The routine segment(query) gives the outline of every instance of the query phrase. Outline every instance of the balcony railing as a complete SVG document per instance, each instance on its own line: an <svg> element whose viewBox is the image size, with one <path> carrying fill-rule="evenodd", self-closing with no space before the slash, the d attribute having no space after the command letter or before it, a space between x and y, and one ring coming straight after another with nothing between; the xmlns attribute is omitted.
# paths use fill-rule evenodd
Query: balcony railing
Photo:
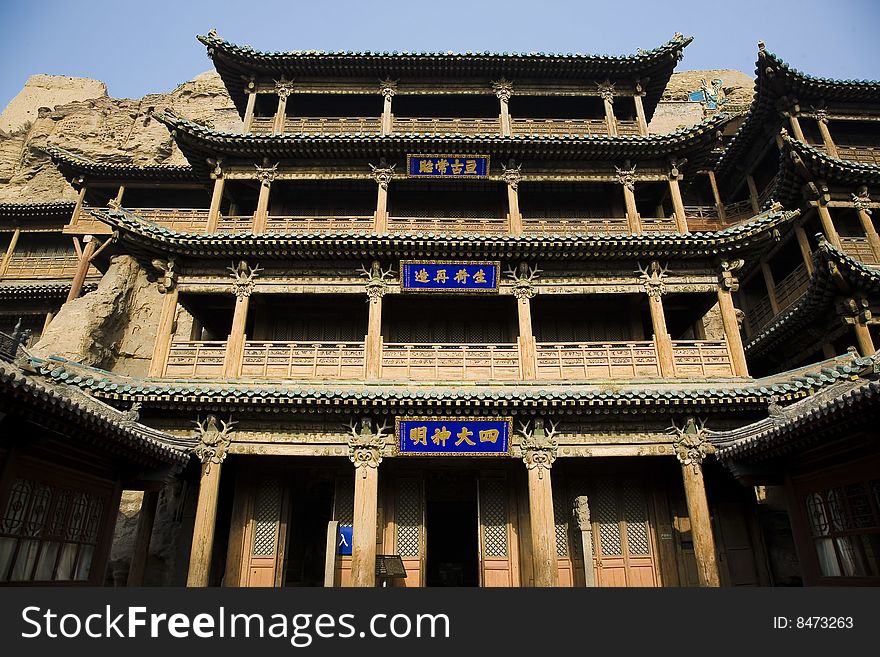
<svg viewBox="0 0 880 657"><path fill-rule="evenodd" d="M523 217L523 233L530 235L549 235L589 233L615 235L625 235L631 233L628 221L626 217L603 218L567 218L563 219L549 218L531 218Z"/></svg>
<svg viewBox="0 0 880 657"><path fill-rule="evenodd" d="M327 232L354 232L365 233L374 231L374 217L369 215L329 216L282 216L270 215L267 220L266 228L267 232L302 232L306 233Z"/></svg>
<svg viewBox="0 0 880 657"><path fill-rule="evenodd" d="M606 119L551 119L529 118L511 118L511 135L572 135L576 136L597 135L609 135ZM638 126L636 125L636 134L638 134Z"/></svg>
<svg viewBox="0 0 880 657"><path fill-rule="evenodd" d="M643 233L678 233L675 217L650 217L640 216L639 220Z"/></svg>
<svg viewBox="0 0 880 657"><path fill-rule="evenodd" d="M536 375L538 379L560 380L571 379L622 379L660 376L660 368L655 344L651 341L640 341L636 342L540 343L536 344Z"/></svg>
<svg viewBox="0 0 880 657"><path fill-rule="evenodd" d="M365 375L365 342L305 342L246 341L244 349L241 376L245 378L318 379L363 379Z"/></svg>
<svg viewBox="0 0 880 657"><path fill-rule="evenodd" d="M173 230L181 232L204 233L206 228L210 211L206 209L178 208L129 208L132 212L147 220Z"/></svg>
<svg viewBox="0 0 880 657"><path fill-rule="evenodd" d="M188 341L186 342L172 342L164 371L165 377L178 378L223 378L226 347L226 341Z"/></svg>
<svg viewBox="0 0 880 657"><path fill-rule="evenodd" d="M880 149L868 146L855 146L835 144L840 159L875 165L880 165ZM823 144L813 144L812 147L823 152L828 152Z"/></svg>
<svg viewBox="0 0 880 657"><path fill-rule="evenodd" d="M500 118L471 118L409 117L393 117L392 130L396 133L448 133L471 134L483 134L500 135Z"/></svg>
<svg viewBox="0 0 880 657"><path fill-rule="evenodd" d="M809 277L805 265L801 264L775 285L775 293L780 315L798 300L805 291L809 282ZM771 322L777 315L773 313L772 306L768 295L750 307L748 316L752 334Z"/></svg>
<svg viewBox="0 0 880 657"><path fill-rule="evenodd" d="M254 220L254 214L249 215L223 215L218 218L217 229L220 232L249 233L253 232Z"/></svg>
<svg viewBox="0 0 880 657"><path fill-rule="evenodd" d="M841 236L840 238L842 249L844 252L866 264L875 265L880 265L880 259L877 258L867 238L865 237L847 237Z"/></svg>
<svg viewBox="0 0 880 657"><path fill-rule="evenodd" d="M468 233L491 234L506 234L508 230L508 219L496 217L472 218L408 217L388 217L388 231L394 233L409 233L414 232L437 233Z"/></svg>
<svg viewBox="0 0 880 657"><path fill-rule="evenodd" d="M522 375L518 342L510 344L423 344L383 343L380 368L381 377L387 379L423 380L520 380Z"/></svg>
<svg viewBox="0 0 880 657"><path fill-rule="evenodd" d="M676 376L683 377L697 376L704 377L713 377L734 376L733 364L728 344L724 341L702 341L672 341L673 359Z"/></svg>
<svg viewBox="0 0 880 657"><path fill-rule="evenodd" d="M288 134L348 134L352 133L371 134L381 134L381 120L377 117L286 117L283 126L282 132ZM251 124L251 132L255 134L272 134L275 122L274 117L255 117Z"/></svg>
<svg viewBox="0 0 880 657"><path fill-rule="evenodd" d="M35 278L40 279L57 279L72 278L75 274L79 264L79 260L75 254L55 256L45 255L26 255L13 253L3 277L5 279ZM94 268L90 268L89 275L98 274Z"/></svg>

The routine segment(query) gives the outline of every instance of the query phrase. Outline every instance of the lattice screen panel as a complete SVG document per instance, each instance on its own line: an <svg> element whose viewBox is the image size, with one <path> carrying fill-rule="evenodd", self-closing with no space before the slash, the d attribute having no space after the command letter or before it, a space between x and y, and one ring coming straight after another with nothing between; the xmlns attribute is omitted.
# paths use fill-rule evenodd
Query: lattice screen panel
<svg viewBox="0 0 880 657"><path fill-rule="evenodd" d="M647 513L643 491L633 482L626 482L623 487L623 499L624 515L626 522L626 533L629 555L649 555L650 551L647 518Z"/></svg>
<svg viewBox="0 0 880 657"><path fill-rule="evenodd" d="M398 483L398 494L396 499L397 553L402 557L418 557L421 553L422 506L422 490L420 481L412 480L404 480Z"/></svg>
<svg viewBox="0 0 880 657"><path fill-rule="evenodd" d="M505 480L496 479L481 479L479 483L480 493L480 518L483 529L483 555L489 557L508 557L507 513Z"/></svg>
<svg viewBox="0 0 880 657"><path fill-rule="evenodd" d="M353 523L354 491L354 482L352 477L338 479L336 483L335 498L335 519L339 522L340 526L346 526L351 527Z"/></svg>
<svg viewBox="0 0 880 657"><path fill-rule="evenodd" d="M275 554L277 541L278 521L281 513L282 495L282 488L280 482L275 479L267 479L260 482L257 492L254 514L255 524L252 554L256 556L271 556Z"/></svg>
<svg viewBox="0 0 880 657"><path fill-rule="evenodd" d="M618 521L615 488L612 481L607 479L599 481L593 495L590 499L590 503L593 522L597 524L599 529L598 541L602 556L623 555L620 527Z"/></svg>
<svg viewBox="0 0 880 657"><path fill-rule="evenodd" d="M555 530L556 548L557 556L564 557L569 556L569 527L570 511L566 508L565 501L565 495L558 488L554 488L553 493L553 501Z"/></svg>

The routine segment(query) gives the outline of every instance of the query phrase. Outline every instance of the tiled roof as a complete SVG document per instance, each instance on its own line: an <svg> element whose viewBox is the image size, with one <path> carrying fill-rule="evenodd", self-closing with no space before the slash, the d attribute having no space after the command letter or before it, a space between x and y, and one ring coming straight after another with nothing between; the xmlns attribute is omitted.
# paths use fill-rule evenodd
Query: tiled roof
<svg viewBox="0 0 880 657"><path fill-rule="evenodd" d="M243 115L246 101L243 91L243 80L252 75L269 77L273 79L321 76L341 78L358 77L378 80L386 78L448 78L463 77L556 79L619 80L629 82L640 79L646 92L645 109L649 119L685 47L691 42L692 38L677 34L668 42L656 48L628 55L597 55L549 53L436 52L316 51L263 52L249 46L235 45L219 37L212 31L206 35L196 37L204 44L238 109Z"/></svg>
<svg viewBox="0 0 880 657"><path fill-rule="evenodd" d="M75 206L75 202L59 200L48 202L0 203L0 220L15 220L36 218L40 219L49 218L63 220L69 220Z"/></svg>
<svg viewBox="0 0 880 657"><path fill-rule="evenodd" d="M132 250L153 253L163 252L203 258L226 258L245 255L252 258L389 257L457 257L465 255L476 257L533 258L551 257L579 260L609 258L651 257L656 258L688 258L707 257L759 248L769 239L772 230L796 217L799 211L768 211L749 221L714 232L672 233L633 235L588 235L520 236L476 234L394 234L330 233L290 234L217 233L209 234L179 232L147 221L130 211L95 209L90 214L119 231L119 240Z"/></svg>
<svg viewBox="0 0 880 657"><path fill-rule="evenodd" d="M27 300L40 299L65 299L70 290L71 281L7 280L0 283L0 299L6 300L13 299ZM97 282L88 282L83 285L83 295L97 288Z"/></svg>
<svg viewBox="0 0 880 657"><path fill-rule="evenodd" d="M63 175L70 181L82 176L90 180L145 180L159 182L197 181L198 177L191 167L187 165L156 164L152 165L139 165L124 163L92 160L57 146L49 146L46 150Z"/></svg>
<svg viewBox="0 0 880 657"><path fill-rule="evenodd" d="M718 113L697 124L665 134L614 136L600 135L520 135L505 137L495 134L402 134L382 135L357 133L345 134L289 134L275 135L220 132L176 116L168 110L164 112L154 112L153 116L168 127L182 151L194 168L207 173L206 158L227 157L248 158L258 163L269 157L272 162L286 158L363 158L377 163L381 158L404 160L407 153L420 152L451 152L465 148L469 151L488 154L503 161L529 159L611 160L620 163L629 158L665 158L672 155L688 155L687 170L696 170L713 158L712 150L717 145L719 129L733 117L724 113Z"/></svg>
<svg viewBox="0 0 880 657"><path fill-rule="evenodd" d="M870 357L856 359L853 363L855 374L838 380L815 394L786 406L775 405L767 418L734 430L710 433L710 440L716 447L716 456L723 462L754 461L769 458L790 452L807 443L814 442L820 438L818 427L839 426L844 419L857 415L863 423L870 423L880 410L880 352Z"/></svg>
<svg viewBox="0 0 880 657"><path fill-rule="evenodd" d="M74 386L62 385L58 381L27 371L15 363L0 362L0 404L8 405L6 411L11 413L13 404L15 412L30 413L45 420L49 418L65 425L77 441L86 441L137 462L153 465L183 467L189 460L189 454L177 438L125 418L124 414Z"/></svg>

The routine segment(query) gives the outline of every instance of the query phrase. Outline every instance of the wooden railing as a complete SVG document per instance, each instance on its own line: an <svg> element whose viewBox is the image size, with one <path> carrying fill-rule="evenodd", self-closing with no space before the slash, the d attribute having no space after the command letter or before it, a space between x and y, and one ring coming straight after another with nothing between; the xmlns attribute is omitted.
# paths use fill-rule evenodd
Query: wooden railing
<svg viewBox="0 0 880 657"><path fill-rule="evenodd" d="M518 342L511 344L420 344L382 343L380 377L387 379L418 380L520 380L522 376Z"/></svg>
<svg viewBox="0 0 880 657"><path fill-rule="evenodd" d="M875 265L880 264L880 260L875 255L870 243L866 237L847 237L841 236L840 238L842 249L844 252L866 264Z"/></svg>
<svg viewBox="0 0 880 657"><path fill-rule="evenodd" d="M759 208L762 208L766 202L770 199L771 195L775 189L776 184L778 176L777 173L767 184L759 195L757 200Z"/></svg>
<svg viewBox="0 0 880 657"><path fill-rule="evenodd" d="M240 375L245 378L318 379L363 379L365 375L365 342L309 342L246 341Z"/></svg>
<svg viewBox="0 0 880 657"><path fill-rule="evenodd" d="M676 376L682 377L697 376L707 377L728 376L734 376L733 362L727 341L686 341L678 340L672 342L674 368Z"/></svg>
<svg viewBox="0 0 880 657"><path fill-rule="evenodd" d="M388 231L394 233L424 232L429 233L453 233L506 234L508 230L508 221L506 217L464 218L415 217L388 217Z"/></svg>
<svg viewBox="0 0 880 657"><path fill-rule="evenodd" d="M500 118L463 118L431 117L393 117L392 124L393 133L449 133L472 134L490 134L496 136L500 135Z"/></svg>
<svg viewBox="0 0 880 657"><path fill-rule="evenodd" d="M253 233L254 215L250 215L223 215L218 218L217 228L218 232Z"/></svg>
<svg viewBox="0 0 880 657"><path fill-rule="evenodd" d="M653 341L633 341L635 342L537 343L536 348L536 375L538 379L558 380L573 379L619 379L660 376L660 367L655 345Z"/></svg>
<svg viewBox="0 0 880 657"><path fill-rule="evenodd" d="M835 144L840 159L875 165L880 165L880 149L874 147L866 146L845 145ZM812 144L812 147L823 152L828 152L823 144Z"/></svg>
<svg viewBox="0 0 880 657"><path fill-rule="evenodd" d="M608 127L605 119L553 119L531 118L511 118L511 135L573 135L577 136L590 135L608 135Z"/></svg>
<svg viewBox="0 0 880 657"><path fill-rule="evenodd" d="M173 230L183 232L201 233L205 232L210 211L206 209L178 208L129 208L130 211L147 220Z"/></svg>
<svg viewBox="0 0 880 657"><path fill-rule="evenodd" d="M270 215L267 221L266 232L302 232L306 233L329 232L371 232L374 228L374 217L370 215L326 216L282 216Z"/></svg>
<svg viewBox="0 0 880 657"><path fill-rule="evenodd" d="M643 233L678 233L675 217L648 217L640 216L639 220Z"/></svg>
<svg viewBox="0 0 880 657"><path fill-rule="evenodd" d="M523 234L535 235L581 234L585 233L619 235L625 235L631 233L627 217L601 218L568 218L564 219L548 218L531 218L523 217Z"/></svg>
<svg viewBox="0 0 880 657"><path fill-rule="evenodd" d="M769 297L765 297L760 300L751 304L748 311L748 317L751 335L755 333L760 329L771 321L775 316L773 312Z"/></svg>
<svg viewBox="0 0 880 657"><path fill-rule="evenodd" d="M285 117L282 133L295 134L301 133L310 134L348 134L352 133L381 134L381 120L377 117ZM251 126L251 132L255 134L272 134L274 126L274 117L254 117Z"/></svg>
<svg viewBox="0 0 880 657"><path fill-rule="evenodd" d="M179 342L172 342L164 371L165 377L180 378L222 378L224 373L224 365L226 349L226 341L184 341Z"/></svg>
<svg viewBox="0 0 880 657"><path fill-rule="evenodd" d="M9 262L3 278L8 279L35 278L42 279L57 279L72 278L75 274L79 264L79 260L75 254L54 256L55 255L30 255L18 254L14 252ZM94 268L90 268L89 275L98 273Z"/></svg>
<svg viewBox="0 0 880 657"><path fill-rule="evenodd" d="M805 291L809 282L809 277L805 264L800 264L776 285L776 294L778 306L781 312L796 302Z"/></svg>

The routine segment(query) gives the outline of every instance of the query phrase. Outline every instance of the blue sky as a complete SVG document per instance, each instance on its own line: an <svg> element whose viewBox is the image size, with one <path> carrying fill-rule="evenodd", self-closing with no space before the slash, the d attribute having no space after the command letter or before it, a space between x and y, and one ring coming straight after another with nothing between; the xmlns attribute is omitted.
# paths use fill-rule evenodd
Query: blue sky
<svg viewBox="0 0 880 657"><path fill-rule="evenodd" d="M212 67L195 35L215 27L223 38L263 50L387 50L565 52L628 54L662 44L677 31L696 37L677 70L731 68L753 74L758 40L798 69L815 75L841 78L880 79L880 3L876 0L753 0L715 1L561 0L309 0L176 0L64 0L20 1L0 0L0 108L4 107L33 73L92 77L104 81L113 97L139 97L146 93L166 91Z"/></svg>

